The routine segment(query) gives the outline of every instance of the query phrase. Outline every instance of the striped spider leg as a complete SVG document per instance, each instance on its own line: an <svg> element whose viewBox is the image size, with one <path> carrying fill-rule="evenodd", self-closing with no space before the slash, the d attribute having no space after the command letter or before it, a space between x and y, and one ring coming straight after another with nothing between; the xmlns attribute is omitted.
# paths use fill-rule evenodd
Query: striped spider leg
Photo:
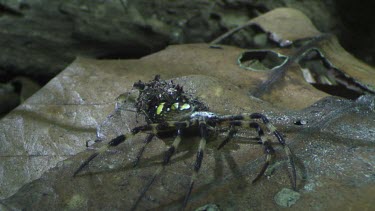
<svg viewBox="0 0 375 211"><path fill-rule="evenodd" d="M282 146L287 156L289 165L291 169L291 177L292 189L296 191L296 173L295 166L291 150L287 145L284 138L272 123L268 119L266 116L260 113L251 113L253 114L231 115L219 116L218 124L226 124L230 125L230 129L227 136L218 147L219 150L228 143L235 132L235 127L252 128L256 130L260 139L261 143L264 148L264 152L266 156L266 160L261 170L253 181L252 183L258 181L267 169L275 154L275 151L272 146L268 139L265 138L263 130L258 123L257 123L252 120L261 120L262 122L272 134L276 137L278 141Z"/></svg>
<svg viewBox="0 0 375 211"><path fill-rule="evenodd" d="M209 128L215 126L216 114L209 112L195 112L190 115L190 120L184 121L168 121L157 124L151 124L137 127L132 130L133 133L152 131L153 132L149 134L155 134L155 136L158 132L165 131L176 130L177 132L176 136L171 146L166 150L164 154L164 158L162 164L155 172L153 176L150 181L146 184L137 200L133 205L132 210L134 210L139 202L150 187L154 181L157 176L161 173L164 168L169 162L171 158L175 152L181 140L181 135L184 129L192 127L196 127L199 131L200 137L201 137L199 145L196 156L196 160L194 164L194 169L189 186L189 187L184 199L183 208L185 208L187 204L189 198L199 171L203 160L204 151L209 134L208 133ZM141 148L140 152L137 157L137 161L138 163L145 146L150 142L146 140L145 145Z"/></svg>
<svg viewBox="0 0 375 211"><path fill-rule="evenodd" d="M220 149L227 144L236 131L235 127L251 128L256 130L263 146L266 156L266 160L261 170L253 181L253 183L259 180L267 169L275 153L275 151L270 143L264 136L264 132L258 123L253 121L259 119L265 124L268 129L278 140L283 147L288 159L290 165L292 169L291 176L293 189L296 189L296 175L294 163L290 149L286 144L284 138L270 122L267 117L259 113L255 113L247 115L228 115L220 116L210 112L201 111L192 113L189 121L169 121L161 123L142 126L133 129L134 132L153 130L153 135L160 131L167 130L177 130L177 135L173 143L165 153L163 162L161 167L157 170L152 178L142 191L133 208L137 207L136 206L149 188L155 179L160 173L164 167L164 166L168 164L170 159L175 152L181 140L181 132L188 127L197 127L201 138L194 165L194 170L183 204L183 208L185 208L187 204L200 168L202 163L204 152L209 130L214 130L216 126L230 125L230 128L227 136L219 146L218 149ZM144 149L145 145L137 156L137 160L139 160ZM145 146L149 141L146 137Z"/></svg>
<svg viewBox="0 0 375 211"><path fill-rule="evenodd" d="M210 129L213 130L218 126L229 126L230 128L226 137L219 146L218 149L220 149L226 145L234 134L236 132L235 127L251 128L256 130L263 146L266 156L266 160L261 170L253 181L253 183L260 179L268 167L275 153L275 151L268 140L264 136L264 132L258 123L253 121L258 119L262 120L262 122L268 129L279 141L288 157L289 163L292 169L292 186L294 190L296 187L296 174L291 152L284 139L282 136L263 114L257 113L246 115L225 115L221 116L211 112L203 111L197 111L188 116L187 120L175 121L166 121L159 123L153 123L140 126L133 128L130 135L121 135L113 139L84 161L78 169L74 173L74 177L99 154L103 152L110 147L116 146L124 141L128 138L138 133L143 132L148 134L144 141L144 144L141 148L134 162L134 166L137 165L145 148L159 132L170 131L176 131L176 135L172 144L164 153L164 157L161 166L157 169L152 177L146 185L145 185L136 201L133 205L132 210L134 210L147 191L169 162L176 151L182 139L182 135L185 129L190 128L197 128L201 137L195 160L193 171L188 189L185 195L183 206L184 209L187 204L203 160L204 152Z"/></svg>

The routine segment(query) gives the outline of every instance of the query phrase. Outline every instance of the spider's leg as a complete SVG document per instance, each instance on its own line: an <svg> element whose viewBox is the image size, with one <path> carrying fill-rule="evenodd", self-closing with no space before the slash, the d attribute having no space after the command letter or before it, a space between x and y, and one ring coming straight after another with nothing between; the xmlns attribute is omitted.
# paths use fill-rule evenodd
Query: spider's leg
<svg viewBox="0 0 375 211"><path fill-rule="evenodd" d="M260 179L268 167L275 153L275 151L271 145L271 143L264 137L264 133L262 129L258 123L246 121L244 120L232 120L228 122L231 126L231 128L237 126L254 128L257 131L259 139L261 140L261 143L264 147L264 151L266 155L266 161L263 166L261 170L253 181L253 183ZM228 138L226 138L222 143L220 146L222 146Z"/></svg>
<svg viewBox="0 0 375 211"><path fill-rule="evenodd" d="M169 162L172 156L175 152L181 141L181 134L182 132L180 127L178 130L177 128L177 135L172 144L169 148L165 151L163 160L162 164L155 172L153 176L144 187L141 192L141 193L132 207L131 210L135 210L138 204L143 197L145 193L146 193L153 183L158 175L160 175L160 174L164 168Z"/></svg>
<svg viewBox="0 0 375 211"><path fill-rule="evenodd" d="M253 183L254 183L261 178L264 173L267 169L269 165L272 160L273 156L275 155L275 151L272 146L270 142L264 137L264 133L262 129L258 123L252 122L248 125L252 128L256 129L259 137L264 147L264 152L266 155L266 160L261 170L256 177L252 182Z"/></svg>
<svg viewBox="0 0 375 211"><path fill-rule="evenodd" d="M148 134L148 135L144 141L144 144L139 151L135 160L133 163L133 167L137 166L144 151L148 143L150 143L155 135L154 133L152 133Z"/></svg>
<svg viewBox="0 0 375 211"><path fill-rule="evenodd" d="M242 115L226 115L224 116L219 117L218 124L223 125L230 125L230 127L229 132L228 132L226 137L219 146L218 149L219 150L229 142L237 131L236 131L235 127L238 126L245 127L249 126L249 121L242 120L246 118Z"/></svg>
<svg viewBox="0 0 375 211"><path fill-rule="evenodd" d="M120 135L108 142L108 144L103 146L100 148L83 162L79 167L73 174L73 178L74 177L86 166L96 157L100 154L106 151L109 147L116 146L123 142L127 139L136 134L143 131L147 131L152 130L155 134L158 129L159 128L163 128L168 127L168 124L166 125L162 123L158 123L160 124L151 124L139 126L132 129L131 134L123 135L125 134Z"/></svg>
<svg viewBox="0 0 375 211"><path fill-rule="evenodd" d="M282 146L288 158L289 163L290 167L292 170L291 175L291 179L292 187L295 191L296 187L296 171L294 162L291 150L290 149L286 144L285 140L282 135L278 131L275 126L273 126L265 115L258 113L252 113L254 114L250 114L250 118L253 119L261 119L271 133L273 133L276 138L277 138L279 142Z"/></svg>
<svg viewBox="0 0 375 211"><path fill-rule="evenodd" d="M219 116L217 120L218 122L218 123L231 121L238 120L242 120L246 119L246 116L242 115L221 115L223 116Z"/></svg>
<svg viewBox="0 0 375 211"><path fill-rule="evenodd" d="M80 168L77 168L73 174L73 178L74 177L86 166L98 155L99 155L99 152L96 152L94 153L83 162L79 167Z"/></svg>
<svg viewBox="0 0 375 211"><path fill-rule="evenodd" d="M183 208L185 208L189 199L192 190L200 168L202 163L206 141L208 137L208 130L205 121L199 121L199 125L200 135L201 137L199 146L196 157L196 160L194 164L194 171L192 176L190 182L189 188L185 196L185 198L183 204Z"/></svg>
<svg viewBox="0 0 375 211"><path fill-rule="evenodd" d="M128 135L128 137L124 135L120 135L113 139L106 145L105 145L100 148L83 162L77 169L73 174L73 178L74 177L86 166L96 157L101 153L105 152L108 148L112 146L116 146L124 141L132 135Z"/></svg>
<svg viewBox="0 0 375 211"><path fill-rule="evenodd" d="M232 138L235 133L236 133L235 126L238 126L242 124L236 124L236 122L240 122L235 120L243 120L245 116L241 115L224 115L219 117L218 116L217 123L222 125L227 124L231 125L228 133L226 137L218 147L218 150L225 146Z"/></svg>
<svg viewBox="0 0 375 211"><path fill-rule="evenodd" d="M217 149L219 150L223 147L231 140L233 136L236 132L235 126L233 125L231 125L229 131L226 136L225 138L218 147Z"/></svg>
<svg viewBox="0 0 375 211"><path fill-rule="evenodd" d="M134 128L131 130L132 134L136 134L140 132L150 131L154 134L157 134L158 132L172 130L170 129L177 128L185 128L190 127L197 124L195 121L191 121L187 120L189 121L166 121L159 123L155 123L138 126Z"/></svg>
<svg viewBox="0 0 375 211"><path fill-rule="evenodd" d="M151 131L144 141L144 145L142 147L139 151L135 160L133 164L134 167L138 164L143 153L147 145L147 144L151 142L153 138L158 132L165 131L177 128L177 129L181 129L192 126L192 125L196 124L196 123L189 121L164 121L166 122L152 124L144 125L136 127L132 129L132 133L135 134L141 132L147 131Z"/></svg>

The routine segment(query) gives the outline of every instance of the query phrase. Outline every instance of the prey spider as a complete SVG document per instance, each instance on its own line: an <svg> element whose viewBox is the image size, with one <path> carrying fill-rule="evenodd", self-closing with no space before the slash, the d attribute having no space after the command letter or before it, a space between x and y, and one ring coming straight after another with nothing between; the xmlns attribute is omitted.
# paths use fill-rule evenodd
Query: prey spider
<svg viewBox="0 0 375 211"><path fill-rule="evenodd" d="M170 132L174 133L174 139L171 145L165 150L163 159L159 167L149 181L144 187L131 209L135 209L137 205L158 176L169 162L175 153L183 138L184 133L195 129L200 134L200 140L196 155L191 178L182 206L186 207L203 160L206 143L209 137L213 134L217 133L218 128L227 128L226 136L217 148L218 150L224 147L233 137L237 131L237 127L252 129L257 132L259 143L263 145L265 155L266 159L260 171L253 180L253 183L259 180L265 172L270 164L275 154L275 151L270 142L265 136L261 124L265 126L269 132L275 136L283 148L288 158L289 165L291 166L291 174L292 188L296 190L296 173L292 154L283 137L277 129L272 125L267 117L261 113L257 113L233 115L220 115L209 111L207 107L200 101L186 94L181 86L173 83L173 81L168 82L160 79L158 74L154 79L147 83L139 81L132 86L139 90L139 94L135 104L138 113L146 115L148 122L144 125L134 127L129 134L122 134L111 140L104 146L95 152L85 160L73 174L75 176L96 157L110 147L117 146L138 133L147 133L146 138L134 161L134 166L137 166L147 145L156 137L166 132ZM260 124L255 121L260 121Z"/></svg>

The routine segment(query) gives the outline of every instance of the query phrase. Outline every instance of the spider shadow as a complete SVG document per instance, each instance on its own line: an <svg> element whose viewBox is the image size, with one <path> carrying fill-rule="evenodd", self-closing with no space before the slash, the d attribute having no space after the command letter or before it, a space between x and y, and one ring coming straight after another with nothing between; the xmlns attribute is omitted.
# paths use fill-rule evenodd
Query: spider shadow
<svg viewBox="0 0 375 211"><path fill-rule="evenodd" d="M138 163L134 166L135 156L132 162L121 163L121 161L118 161L118 167L114 168L108 168L102 169L94 164L96 160L104 160L100 157L114 156L117 154L122 154L126 153L130 149L126 149L121 145L117 148L112 148L109 150L116 150L111 152L107 151L101 154L82 171L78 176L92 175L96 175L134 170L161 166L163 161L163 157L168 146L172 144L173 140L174 139L165 134L157 138L161 141L163 141L166 147L164 151L159 149L160 152L154 155L150 155L144 156L149 150L153 150L151 146L147 146ZM179 148L168 164L168 165L172 165L176 163L190 159L195 156L198 147L199 140L194 140L192 141L192 137L196 137L196 134L192 135L184 136ZM134 150L138 153L142 147L139 143ZM143 139L138 137L132 137L140 141ZM106 144L104 141L101 143ZM195 142L193 144L189 142Z"/></svg>
<svg viewBox="0 0 375 211"><path fill-rule="evenodd" d="M259 138L249 138L257 141L253 142L237 140L236 141L234 137L233 143L227 145L231 145L220 150L210 148L213 150L213 156L215 160L214 171L214 178L208 183L195 188L194 193L190 197L190 202L198 201L202 198L213 192L217 192L218 188L223 185L228 187L228 184L235 184L239 191L245 190L252 185L257 185L252 182L249 182L249 178L248 171L255 172L259 171L262 165L265 160L263 156L252 160L251 164L243 166L240 166L232 155L233 151L241 147L241 144L259 145L259 150L263 150L262 146L259 142ZM157 209L177 209L181 206L181 202L184 200L184 196L181 196L180 198L174 201L165 204L161 204ZM296 167L302 172L306 172L303 164L300 159L295 159L296 163ZM287 160L283 160L279 162L283 164L273 164L269 167L271 168L275 165L274 169L279 169L287 165ZM225 167L229 167L231 173L224 173ZM300 184L297 188L298 190L300 186L303 186L303 183L298 183ZM189 203L187 209L191 209ZM276 145L281 145L278 143L272 143ZM288 173L288 177L292 180L290 175ZM221 142L216 141L216 145ZM216 203L214 202L206 202L209 203ZM258 150L255 147L254 150ZM224 165L225 162L228 165ZM256 182L259 183L260 181Z"/></svg>
<svg viewBox="0 0 375 211"><path fill-rule="evenodd" d="M264 150L258 138L246 138L246 141L242 140L239 138L233 138L233 140L223 148L219 150L217 148L222 140L219 134L209 138L205 155L207 156L207 151L213 152L214 163L213 170L213 179L208 183L195 188L190 200L195 200L208 194L212 190L224 184L223 179L228 174L224 173L224 168L229 167L231 174L230 179L231 181L236 180L236 184L241 184L241 189L246 189L249 185L253 185L252 182L248 182L247 176L244 172L244 167L239 166L232 154L237 149L241 148L241 144L250 144L259 146L259 150ZM90 175L103 174L126 171L131 171L137 169L142 169L152 167L157 167L162 165L163 157L165 151L162 151L154 155L141 158L137 166L134 166L134 162L129 162L122 166L111 169L107 169L99 171L87 171L80 175ZM184 136L181 144L175 155L169 162L168 166L181 162L186 162L186 160L191 160L196 154L199 142L199 140L194 140L193 136L196 137L196 134L188 136ZM181 197L166 204L160 204L157 208L163 208L180 207L184 197L183 193ZM296 163L296 167L304 173L302 178L306 178L306 170L301 160L297 159L293 156ZM257 157L256 160L252 160L256 164L251 164L253 169L258 172L263 161L265 160ZM161 137L160 139L169 147L172 142L172 138ZM279 145L279 143L272 142L273 145ZM304 186L300 182L298 187ZM193 167L193 163L191 163L191 167ZM189 187L187 183L185 187ZM162 177L163 173L159 176ZM251 135L250 137L256 137ZM254 141L248 141L250 140L256 140ZM146 149L151 150L146 147Z"/></svg>

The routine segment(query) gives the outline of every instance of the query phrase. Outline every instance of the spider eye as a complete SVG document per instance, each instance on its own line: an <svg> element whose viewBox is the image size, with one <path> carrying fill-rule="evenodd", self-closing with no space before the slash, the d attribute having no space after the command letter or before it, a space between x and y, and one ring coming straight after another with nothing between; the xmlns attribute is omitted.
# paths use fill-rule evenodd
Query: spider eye
<svg viewBox="0 0 375 211"><path fill-rule="evenodd" d="M190 107L190 104L185 104L187 103L183 104L180 108L180 110L185 110L190 109L191 105Z"/></svg>
<svg viewBox="0 0 375 211"><path fill-rule="evenodd" d="M160 103L157 107L156 112L157 115L160 115L162 113L164 106L165 102Z"/></svg>
<svg viewBox="0 0 375 211"><path fill-rule="evenodd" d="M174 110L178 109L179 107L179 103L178 102L173 104L172 103L171 109Z"/></svg>

